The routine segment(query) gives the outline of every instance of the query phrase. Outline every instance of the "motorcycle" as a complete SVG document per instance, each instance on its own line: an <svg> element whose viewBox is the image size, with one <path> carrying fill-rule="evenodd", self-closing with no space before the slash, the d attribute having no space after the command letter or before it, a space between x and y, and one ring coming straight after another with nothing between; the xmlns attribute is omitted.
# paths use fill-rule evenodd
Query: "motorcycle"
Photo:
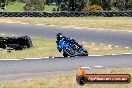
<svg viewBox="0 0 132 88"><path fill-rule="evenodd" d="M58 51L62 50L63 52L63 56L66 57L71 56L69 57L82 56L88 56L88 51L82 47L80 47L75 44L70 43L68 40L61 40L57 41L58 45L57 43L58 46L57 47Z"/></svg>

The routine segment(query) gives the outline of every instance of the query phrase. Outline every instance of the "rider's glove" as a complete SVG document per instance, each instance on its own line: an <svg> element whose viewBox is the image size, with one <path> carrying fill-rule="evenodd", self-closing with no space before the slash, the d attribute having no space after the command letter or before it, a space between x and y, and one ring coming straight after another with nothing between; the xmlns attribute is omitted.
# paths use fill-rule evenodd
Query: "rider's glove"
<svg viewBox="0 0 132 88"><path fill-rule="evenodd" d="M58 51L61 52L63 50L59 47L61 46L57 46Z"/></svg>
<svg viewBox="0 0 132 88"><path fill-rule="evenodd" d="M60 53L62 50L59 50Z"/></svg>

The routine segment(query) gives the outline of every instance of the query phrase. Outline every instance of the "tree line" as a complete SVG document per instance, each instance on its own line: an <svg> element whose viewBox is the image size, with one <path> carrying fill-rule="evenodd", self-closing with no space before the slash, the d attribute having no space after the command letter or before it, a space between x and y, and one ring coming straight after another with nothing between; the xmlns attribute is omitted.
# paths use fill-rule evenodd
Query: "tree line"
<svg viewBox="0 0 132 88"><path fill-rule="evenodd" d="M101 10L108 11L132 11L132 0L61 0L65 3L66 3L67 6L64 7L67 7L68 10L73 11L81 11L85 9L83 8L89 7L94 5L95 7L95 5L100 7L103 9Z"/></svg>
<svg viewBox="0 0 132 88"><path fill-rule="evenodd" d="M99 8L104 11L132 11L132 0L0 0L0 5L1 9L6 10L6 9L9 4L13 4L15 2L19 2L26 3L25 7L24 5L24 10L27 11L43 11L45 6L45 5L49 5L51 3L55 2L58 8L57 10L62 11L79 11L86 10L95 9L99 9Z"/></svg>

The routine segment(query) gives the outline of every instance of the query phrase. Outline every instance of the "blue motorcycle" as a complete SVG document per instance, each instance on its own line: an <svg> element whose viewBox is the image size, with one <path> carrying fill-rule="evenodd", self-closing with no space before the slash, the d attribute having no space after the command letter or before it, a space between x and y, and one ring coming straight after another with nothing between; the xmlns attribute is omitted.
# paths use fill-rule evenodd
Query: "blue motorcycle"
<svg viewBox="0 0 132 88"><path fill-rule="evenodd" d="M88 56L88 51L82 47L80 47L75 44L70 43L68 40L60 40L58 41L57 42L57 48L59 52L63 51L63 56L66 57L71 56L69 57L82 56Z"/></svg>

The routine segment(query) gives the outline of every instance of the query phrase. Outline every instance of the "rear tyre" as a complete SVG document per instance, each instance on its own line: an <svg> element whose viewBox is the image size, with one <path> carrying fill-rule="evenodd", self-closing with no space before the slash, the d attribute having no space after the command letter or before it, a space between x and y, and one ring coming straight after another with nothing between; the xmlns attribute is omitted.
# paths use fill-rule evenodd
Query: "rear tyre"
<svg viewBox="0 0 132 88"><path fill-rule="evenodd" d="M68 57L68 56L64 51L63 55L64 57Z"/></svg>

